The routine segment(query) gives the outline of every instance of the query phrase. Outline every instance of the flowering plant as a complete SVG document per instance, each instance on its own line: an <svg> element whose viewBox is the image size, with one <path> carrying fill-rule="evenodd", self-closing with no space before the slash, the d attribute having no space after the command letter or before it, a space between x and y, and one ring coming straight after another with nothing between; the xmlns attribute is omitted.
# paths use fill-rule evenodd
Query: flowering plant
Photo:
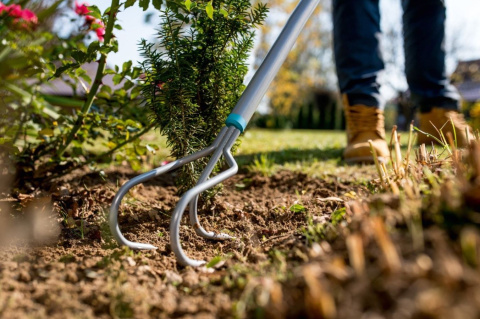
<svg viewBox="0 0 480 319"><path fill-rule="evenodd" d="M100 19L95 18L94 16L90 15L91 11L88 9L88 5L85 3L80 4L76 0L75 3L75 13L80 16L85 18L85 26L87 26L88 30L93 30L96 34L98 38L99 41L104 41L105 30L105 26L104 22Z"/></svg>
<svg viewBox="0 0 480 319"><path fill-rule="evenodd" d="M137 139L151 128L147 119L132 111L138 104L139 89L134 87L134 80L140 75L140 69L132 67L132 62L125 63L122 68L109 69L106 65L106 59L109 53L118 50L118 45L113 33L116 21L116 15L122 4L114 0L109 10L102 13L97 7L76 3L72 9L67 0L56 0L52 6L42 7L37 0L22 1L22 6L15 4L0 4L0 164L16 175L15 181L22 183L26 181L33 184L65 173L74 168L89 164L113 160L128 160L138 170L141 156L148 148ZM77 13L84 22L79 31L71 34L66 38L61 38L49 29L47 21L62 11L68 16L68 11ZM62 82L72 87L70 96L61 96L46 93L45 88L59 86ZM105 152L96 154L86 147L94 143L105 145ZM98 40L85 42L88 32L95 32ZM94 68L94 76L84 68L89 65ZM107 75L112 79L109 86L103 80Z"/></svg>
<svg viewBox="0 0 480 319"><path fill-rule="evenodd" d="M31 11L27 9L22 9L20 5L14 4L7 6L0 2L0 18L5 19L10 21L11 26L17 26L21 28L26 29L30 28L34 26L38 23L38 17Z"/></svg>

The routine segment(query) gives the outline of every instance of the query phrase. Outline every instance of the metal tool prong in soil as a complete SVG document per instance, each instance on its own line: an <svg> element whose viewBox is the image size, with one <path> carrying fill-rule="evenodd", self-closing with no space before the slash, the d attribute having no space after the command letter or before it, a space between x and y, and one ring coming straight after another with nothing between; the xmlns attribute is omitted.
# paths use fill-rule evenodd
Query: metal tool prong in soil
<svg viewBox="0 0 480 319"><path fill-rule="evenodd" d="M230 151L239 135L243 132L272 81L282 65L308 19L318 4L320 0L301 0L294 11L260 67L245 90L231 114L227 117L226 124L212 145L198 152L175 161L134 178L123 185L115 196L110 210L109 221L111 231L118 242L133 249L157 249L150 244L138 243L127 240L122 234L118 224L118 210L122 199L129 190L136 185L144 182L200 158L205 157L213 153L207 165L195 186L184 194L178 203L172 214L170 228L171 247L181 265L197 267L203 265L206 261L193 260L186 256L181 246L180 239L180 222L186 208L190 203L190 223L194 228L197 234L203 237L211 239L227 239L234 238L226 234L209 232L203 229L199 222L197 212L197 203L199 195L206 190L238 173L238 167ZM215 165L223 154L229 168L213 177L209 177Z"/></svg>

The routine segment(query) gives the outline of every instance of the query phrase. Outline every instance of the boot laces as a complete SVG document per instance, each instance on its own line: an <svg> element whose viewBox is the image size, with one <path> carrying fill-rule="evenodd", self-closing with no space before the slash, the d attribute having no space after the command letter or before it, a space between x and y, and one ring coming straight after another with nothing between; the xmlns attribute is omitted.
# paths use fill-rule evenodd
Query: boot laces
<svg viewBox="0 0 480 319"><path fill-rule="evenodd" d="M348 127L348 132L349 138L353 138L360 133L368 131L371 132L376 132L381 138L385 138L384 121L384 116L383 112L377 108L360 105L355 105L348 107L345 113Z"/></svg>

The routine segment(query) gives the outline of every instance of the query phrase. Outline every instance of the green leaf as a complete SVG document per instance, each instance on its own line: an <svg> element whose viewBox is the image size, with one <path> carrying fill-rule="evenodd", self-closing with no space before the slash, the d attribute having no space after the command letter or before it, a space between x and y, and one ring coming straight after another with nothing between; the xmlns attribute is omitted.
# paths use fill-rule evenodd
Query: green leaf
<svg viewBox="0 0 480 319"><path fill-rule="evenodd" d="M91 11L87 14L94 17L94 18L101 19L102 15L100 10L97 6L93 5L92 6L88 6L89 11Z"/></svg>
<svg viewBox="0 0 480 319"><path fill-rule="evenodd" d="M97 51L100 47L100 45L99 41L93 41L89 46L88 45L87 54L91 55Z"/></svg>
<svg viewBox="0 0 480 319"><path fill-rule="evenodd" d="M226 19L228 16L228 12L224 9L222 7L219 11Z"/></svg>
<svg viewBox="0 0 480 319"><path fill-rule="evenodd" d="M74 59L75 59L77 63L82 64L87 61L87 54L85 52L78 50L73 50L71 54Z"/></svg>
<svg viewBox="0 0 480 319"><path fill-rule="evenodd" d="M211 261L206 264L206 268L211 268L215 266L223 260L221 256L217 256L215 257L214 257Z"/></svg>
<svg viewBox="0 0 480 319"><path fill-rule="evenodd" d="M140 95L141 91L141 86L137 86L133 88L130 93L130 99L134 100L135 99Z"/></svg>
<svg viewBox="0 0 480 319"><path fill-rule="evenodd" d="M81 74L80 77L89 84L92 84L92 79L87 75L89 74L84 73L86 74Z"/></svg>
<svg viewBox="0 0 480 319"><path fill-rule="evenodd" d="M48 70L48 71L53 72L55 71L55 66L51 61L50 63L46 63L45 66Z"/></svg>
<svg viewBox="0 0 480 319"><path fill-rule="evenodd" d="M129 72L132 66L132 61L130 60L131 61L124 62L122 68L122 73L124 73Z"/></svg>
<svg viewBox="0 0 480 319"><path fill-rule="evenodd" d="M139 2L139 6L144 10L142 11L146 11L148 8L150 1L151 0L140 0Z"/></svg>
<svg viewBox="0 0 480 319"><path fill-rule="evenodd" d="M112 80L115 85L117 85L123 80L123 76L121 74L117 74L113 76Z"/></svg>
<svg viewBox="0 0 480 319"><path fill-rule="evenodd" d="M333 225L337 225L338 224L344 219L344 215L346 214L346 208L340 208L342 209L335 210L331 215L331 221Z"/></svg>
<svg viewBox="0 0 480 319"><path fill-rule="evenodd" d="M134 5L136 1L137 0L127 0L125 3L125 9L130 7Z"/></svg>
<svg viewBox="0 0 480 319"><path fill-rule="evenodd" d="M213 6L211 0L207 5L205 11L206 9L206 12L209 18L213 20L213 13L214 11Z"/></svg>
<svg viewBox="0 0 480 319"><path fill-rule="evenodd" d="M123 89L127 91L132 88L133 88L135 84L131 81L125 81L125 83L123 87Z"/></svg>
<svg viewBox="0 0 480 319"><path fill-rule="evenodd" d="M52 129L46 128L38 132L39 136L43 136L52 137L54 136L54 131Z"/></svg>
<svg viewBox="0 0 480 319"><path fill-rule="evenodd" d="M56 71L53 77L60 77L62 74L68 70L76 68L80 66L78 63L69 63L69 64L59 67Z"/></svg>
<svg viewBox="0 0 480 319"><path fill-rule="evenodd" d="M152 4L155 9L160 10L163 2L162 0L152 0Z"/></svg>
<svg viewBox="0 0 480 319"><path fill-rule="evenodd" d="M288 209L291 211L295 213L298 213L303 212L307 209L305 207L299 204L295 204L293 205Z"/></svg>
<svg viewBox="0 0 480 319"><path fill-rule="evenodd" d="M112 75L116 74L118 71L116 72L115 70L111 69L106 69L104 74L106 75L110 75L108 74Z"/></svg>
<svg viewBox="0 0 480 319"><path fill-rule="evenodd" d="M187 10L190 11L191 7L191 0L186 0L184 4Z"/></svg>
<svg viewBox="0 0 480 319"><path fill-rule="evenodd" d="M131 158L129 161L129 163L131 167L134 171L140 171L142 167L142 163L137 159L135 158Z"/></svg>
<svg viewBox="0 0 480 319"><path fill-rule="evenodd" d="M110 86L106 85L102 85L102 88L101 86L100 91L104 91L109 93L110 95L112 92L112 90Z"/></svg>
<svg viewBox="0 0 480 319"><path fill-rule="evenodd" d="M109 99L111 98L110 94L107 94L109 93L102 91L104 92L98 92L96 96L98 98Z"/></svg>

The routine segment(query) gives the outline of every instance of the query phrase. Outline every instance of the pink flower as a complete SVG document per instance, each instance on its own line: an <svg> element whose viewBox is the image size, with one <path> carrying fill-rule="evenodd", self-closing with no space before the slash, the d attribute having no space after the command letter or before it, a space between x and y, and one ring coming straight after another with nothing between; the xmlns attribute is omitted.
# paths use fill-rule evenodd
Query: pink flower
<svg viewBox="0 0 480 319"><path fill-rule="evenodd" d="M95 22L96 18L90 15L86 15L85 17L86 23L90 25L91 24Z"/></svg>
<svg viewBox="0 0 480 319"><path fill-rule="evenodd" d="M22 12L23 12L20 5L11 5L5 7L7 12L8 12L8 15L14 18L21 18L22 16Z"/></svg>
<svg viewBox="0 0 480 319"><path fill-rule="evenodd" d="M99 40L100 41L104 41L105 29L106 28L99 28L95 29L96 34Z"/></svg>
<svg viewBox="0 0 480 319"><path fill-rule="evenodd" d="M87 6L89 4L84 3L80 4L76 1L75 2L75 13L81 16L85 16L86 15L90 12Z"/></svg>
<svg viewBox="0 0 480 319"><path fill-rule="evenodd" d="M26 9L22 11L21 17L24 21L29 22L35 24L38 22L38 17L31 11L27 9Z"/></svg>
<svg viewBox="0 0 480 319"><path fill-rule="evenodd" d="M0 14L6 12L9 17L13 18L12 25L18 27L26 29L32 26L32 24L37 24L38 20L37 16L31 11L27 9L23 10L20 5L13 4L6 7L2 2L0 5Z"/></svg>

